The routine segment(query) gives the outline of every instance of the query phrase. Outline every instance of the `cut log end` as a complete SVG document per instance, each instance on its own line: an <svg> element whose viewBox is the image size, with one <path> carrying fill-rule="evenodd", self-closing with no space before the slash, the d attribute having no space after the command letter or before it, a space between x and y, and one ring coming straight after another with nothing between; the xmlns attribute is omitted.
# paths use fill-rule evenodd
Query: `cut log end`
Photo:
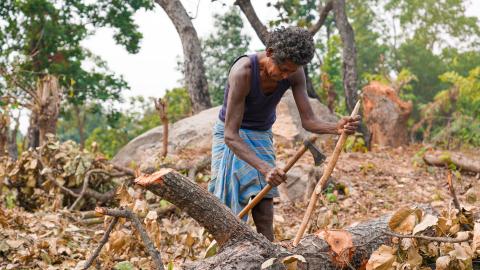
<svg viewBox="0 0 480 270"><path fill-rule="evenodd" d="M345 230L323 230L315 234L319 237L326 241L330 247L331 262L341 269L348 266L352 260L355 249L352 238L352 234Z"/></svg>
<svg viewBox="0 0 480 270"><path fill-rule="evenodd" d="M145 174L141 175L134 180L135 183L141 186L146 187L153 184L161 184L163 180L163 176L174 171L173 169L169 168L161 168L160 170L151 174Z"/></svg>
<svg viewBox="0 0 480 270"><path fill-rule="evenodd" d="M106 211L105 208L101 207L96 207L95 210L96 214L100 216L102 216L106 215Z"/></svg>

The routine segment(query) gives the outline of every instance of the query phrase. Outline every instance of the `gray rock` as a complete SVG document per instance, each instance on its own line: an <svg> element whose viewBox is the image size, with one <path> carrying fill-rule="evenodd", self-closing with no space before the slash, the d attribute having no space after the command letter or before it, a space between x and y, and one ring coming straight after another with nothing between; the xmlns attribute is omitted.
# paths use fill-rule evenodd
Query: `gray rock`
<svg viewBox="0 0 480 270"><path fill-rule="evenodd" d="M170 125L169 129L168 154L173 155L182 149L195 149L196 153L200 152L206 155L210 153L212 132L212 127L217 120L219 111L221 107L217 106L190 117L181 120ZM137 137L131 141L119 151L113 159L113 163L122 166L129 166L132 162L143 167L148 166L153 166L162 146L163 127L159 126ZM296 141L301 140L310 134L302 128L299 114L292 95L289 90L282 99L277 108L277 120L272 129L274 136L274 140L282 143L287 146L293 146ZM337 117L329 112L328 108L315 99L309 100L316 115L323 120L328 121L337 121ZM321 138L326 138L324 134Z"/></svg>

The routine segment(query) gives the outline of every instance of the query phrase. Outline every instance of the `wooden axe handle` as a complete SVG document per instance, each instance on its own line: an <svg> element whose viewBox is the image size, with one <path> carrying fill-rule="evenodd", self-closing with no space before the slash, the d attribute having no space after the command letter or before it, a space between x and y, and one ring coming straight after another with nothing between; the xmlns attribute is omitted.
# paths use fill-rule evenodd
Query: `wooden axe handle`
<svg viewBox="0 0 480 270"><path fill-rule="evenodd" d="M298 244L305 231L314 209L316 204L317 198L320 193L323 186L332 173L340 154L341 150L342 150L348 135L344 131L338 140L336 145L332 156L320 180L316 185L315 191L312 193L307 210L304 216L300 227L297 233L293 242L294 248ZM353 117L357 115L360 107L360 99L356 104L350 116Z"/></svg>
<svg viewBox="0 0 480 270"><path fill-rule="evenodd" d="M267 184L247 205L238 215L240 219L248 213L253 207L257 205L272 188L271 184ZM297 151L293 157L289 160L287 164L283 169L283 170L286 174L292 167L307 150L308 148L304 145L306 144L302 144L301 148ZM309 139L313 144L318 137L318 136L314 135L309 138Z"/></svg>

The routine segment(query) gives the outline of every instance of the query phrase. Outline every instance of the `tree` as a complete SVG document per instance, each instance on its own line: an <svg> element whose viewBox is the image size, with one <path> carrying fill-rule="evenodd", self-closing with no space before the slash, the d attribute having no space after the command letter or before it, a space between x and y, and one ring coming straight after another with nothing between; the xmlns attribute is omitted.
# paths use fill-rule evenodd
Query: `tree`
<svg viewBox="0 0 480 270"><path fill-rule="evenodd" d="M228 72L231 65L235 58L241 56L247 52L250 41L250 37L241 33L243 27L243 23L239 13L235 8L231 8L228 12L222 15L218 14L213 15L215 20L214 24L216 31L208 36L208 37L203 43L203 55L206 64L209 68L206 73L209 83L209 91L213 106L222 104L224 96L224 89L227 82Z"/></svg>
<svg viewBox="0 0 480 270"><path fill-rule="evenodd" d="M131 16L140 8L151 9L153 4L148 0L110 1L103 0L86 3L80 0L59 1L45 0L27 0L23 1L7 0L0 4L0 71L5 81L6 95L31 111L30 146L37 146L39 133L54 132L58 113L43 114L47 106L49 112L55 112L62 99L81 106L87 99L101 100L118 99L121 90L127 88L126 82L108 72L104 63L80 45L82 41L93 34L95 29L102 27L111 27L115 29L114 39L132 53L138 52L141 36ZM81 64L89 58L96 66L91 70L86 70ZM58 85L58 91L52 91L51 85ZM41 127L42 120L49 127Z"/></svg>
<svg viewBox="0 0 480 270"><path fill-rule="evenodd" d="M197 113L203 110L211 107L210 97L209 96L207 79L205 73L205 69L201 53L201 44L191 20L182 4L179 0L155 0L155 2L161 6L170 18L178 33L182 42L184 57L184 67L186 86L189 92L192 104L193 112Z"/></svg>

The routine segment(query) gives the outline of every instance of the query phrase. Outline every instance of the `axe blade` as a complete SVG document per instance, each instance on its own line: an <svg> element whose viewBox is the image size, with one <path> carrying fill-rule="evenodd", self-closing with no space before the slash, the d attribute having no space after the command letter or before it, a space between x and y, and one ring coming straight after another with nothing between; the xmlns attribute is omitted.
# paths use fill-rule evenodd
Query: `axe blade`
<svg viewBox="0 0 480 270"><path fill-rule="evenodd" d="M320 165L325 161L326 157L317 147L316 145L309 140L304 140L304 144L306 148L310 151L314 159L314 162L315 166L319 166Z"/></svg>

